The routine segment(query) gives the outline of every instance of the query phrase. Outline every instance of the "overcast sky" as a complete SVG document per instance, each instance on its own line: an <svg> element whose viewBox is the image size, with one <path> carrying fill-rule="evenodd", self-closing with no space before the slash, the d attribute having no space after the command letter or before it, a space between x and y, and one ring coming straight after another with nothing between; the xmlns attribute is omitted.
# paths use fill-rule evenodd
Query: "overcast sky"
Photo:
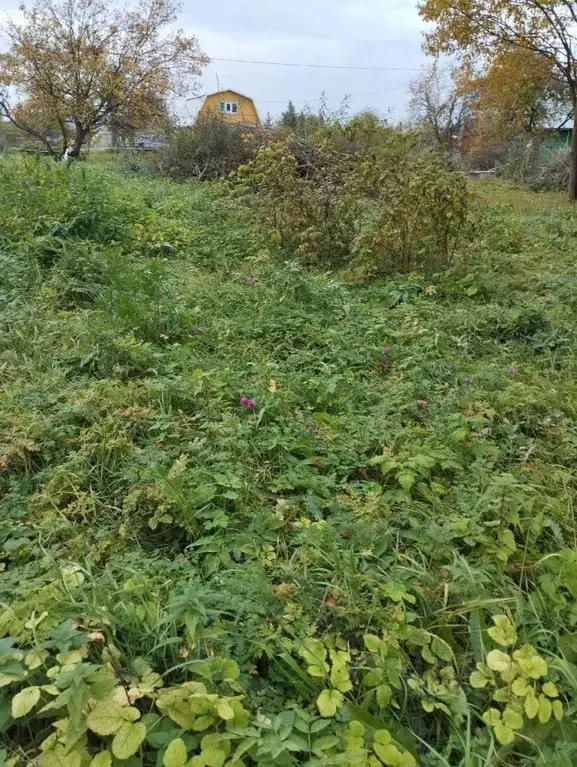
<svg viewBox="0 0 577 767"><path fill-rule="evenodd" d="M205 69L200 85L201 94L229 88L253 97L263 120L269 110L273 116L283 111L290 98L298 109L307 103L314 109L321 93L325 92L331 109L337 109L344 95L350 95L352 113L368 107L397 119L404 117L408 84L425 61L421 46L424 26L418 15L415 0L210 0L203 2L184 0L180 23L187 33L196 35L203 50L212 58L242 59L331 65L392 68L417 71L364 71L329 69L295 68L214 61ZM7 12L16 10L19 0L1 0L0 23ZM194 116L202 101L190 101L185 108L190 117Z"/></svg>
<svg viewBox="0 0 577 767"><path fill-rule="evenodd" d="M187 31L194 32L206 53L213 59L221 58L370 67L385 67L419 70L425 59L421 48L423 25L416 10L416 0L278 0L216 0L206 3L193 3L188 0L184 5L182 22ZM321 93L325 91L331 108L337 108L345 94L351 95L351 110L356 111L369 107L398 118L403 116L406 104L407 85L417 72L405 71L367 71L295 68L214 61L205 71L202 80L202 93L215 92L219 81L221 89L232 88L254 98L263 119L268 111L275 115L282 111L290 98L299 109L306 101L313 108ZM190 107L193 111L197 105L191 101Z"/></svg>

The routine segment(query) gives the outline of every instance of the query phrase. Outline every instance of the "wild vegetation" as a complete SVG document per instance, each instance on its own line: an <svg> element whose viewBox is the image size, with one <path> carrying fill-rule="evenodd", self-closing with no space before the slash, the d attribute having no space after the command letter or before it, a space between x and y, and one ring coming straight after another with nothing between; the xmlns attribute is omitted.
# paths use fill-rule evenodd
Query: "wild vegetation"
<svg viewBox="0 0 577 767"><path fill-rule="evenodd" d="M233 192L257 211L263 229L277 245L295 250L317 265L354 267L359 274L379 274L398 271L410 271L423 266L445 267L451 264L457 248L466 238L469 221L469 211L466 184L463 178L449 171L442 155L420 148L414 134L392 128L369 112L354 118L345 125L337 122L316 133L314 142L303 147L292 138L271 141L259 149L253 161L238 168L231 178Z"/></svg>
<svg viewBox="0 0 577 767"><path fill-rule="evenodd" d="M346 260L329 264L333 272L311 271L309 255L271 241L256 209L210 185L184 184L78 163L69 167L33 158L0 164L1 398L0 732L5 765L218 767L305 765L468 767L496 765L570 767L577 758L576 528L574 515L576 427L575 212L557 195L537 195L494 183L477 186L475 238L461 243L450 268L424 264L410 274L390 270L386 280L359 283Z"/></svg>

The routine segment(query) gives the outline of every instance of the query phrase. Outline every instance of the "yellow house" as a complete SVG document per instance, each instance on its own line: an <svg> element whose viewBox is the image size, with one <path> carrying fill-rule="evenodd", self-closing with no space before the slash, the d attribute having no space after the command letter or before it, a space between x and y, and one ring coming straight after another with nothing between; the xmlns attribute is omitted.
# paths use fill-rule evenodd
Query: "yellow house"
<svg viewBox="0 0 577 767"><path fill-rule="evenodd" d="M201 117L220 117L228 122L240 124L253 125L260 125L260 121L258 113L252 99L237 92L232 90L223 90L207 95L198 116Z"/></svg>

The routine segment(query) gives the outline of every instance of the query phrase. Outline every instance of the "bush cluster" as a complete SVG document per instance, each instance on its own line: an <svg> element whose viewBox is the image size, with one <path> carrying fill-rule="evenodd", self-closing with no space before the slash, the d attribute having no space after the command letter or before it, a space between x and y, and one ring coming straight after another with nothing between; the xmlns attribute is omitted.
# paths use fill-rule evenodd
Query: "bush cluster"
<svg viewBox="0 0 577 767"><path fill-rule="evenodd" d="M242 199L249 199L258 213L262 226L276 245L303 254L311 262L320 266L357 268L366 273L406 272L425 267L437 268L450 266L467 232L468 212L468 192L464 179L446 168L440 155L419 151L411 135L382 125L371 116L361 116L345 126L338 124L328 126L318 133L314 142L303 151L302 144L289 139L261 147L253 160L238 169L231 177L232 190Z"/></svg>
<svg viewBox="0 0 577 767"><path fill-rule="evenodd" d="M133 152L125 160L129 166L137 170L147 170L167 176L177 181L192 179L203 181L225 178L240 166L251 160L264 139L264 134L259 128L227 123L221 119L209 117L198 119L194 125L174 129L167 146L161 149L149 152Z"/></svg>

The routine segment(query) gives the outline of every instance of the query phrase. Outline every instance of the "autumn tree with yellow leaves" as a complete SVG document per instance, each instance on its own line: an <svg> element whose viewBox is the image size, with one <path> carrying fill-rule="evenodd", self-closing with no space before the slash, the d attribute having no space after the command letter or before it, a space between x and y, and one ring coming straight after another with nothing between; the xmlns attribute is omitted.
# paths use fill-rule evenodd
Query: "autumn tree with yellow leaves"
<svg viewBox="0 0 577 767"><path fill-rule="evenodd" d="M419 9L422 17L436 26L426 37L426 48L433 53L450 53L460 55L464 62L474 68L481 61L489 72L500 58L514 50L526 51L535 54L562 82L577 126L577 4L571 0L422 0ZM577 201L577 130L573 130L569 198ZM515 96L510 93L512 103Z"/></svg>
<svg viewBox="0 0 577 767"><path fill-rule="evenodd" d="M545 133L566 123L570 115L571 107L565 84L546 58L529 50L514 48L498 55L493 59L488 70L477 75L467 70L460 77L460 91L468 94L474 119L473 134L473 145L477 152L492 147L505 147L510 140L520 137L537 138Z"/></svg>
<svg viewBox="0 0 577 767"><path fill-rule="evenodd" d="M170 97L184 95L194 88L196 77L208 61L195 38L171 29L181 8L175 0L140 0L134 7L121 9L103 0L34 0L30 6L21 6L22 22L10 21L1 30L11 43L8 52L0 55L0 116L42 143L49 153L56 156L68 149L70 155L77 156L85 143L98 127L108 124L128 124L139 127L167 116Z"/></svg>

